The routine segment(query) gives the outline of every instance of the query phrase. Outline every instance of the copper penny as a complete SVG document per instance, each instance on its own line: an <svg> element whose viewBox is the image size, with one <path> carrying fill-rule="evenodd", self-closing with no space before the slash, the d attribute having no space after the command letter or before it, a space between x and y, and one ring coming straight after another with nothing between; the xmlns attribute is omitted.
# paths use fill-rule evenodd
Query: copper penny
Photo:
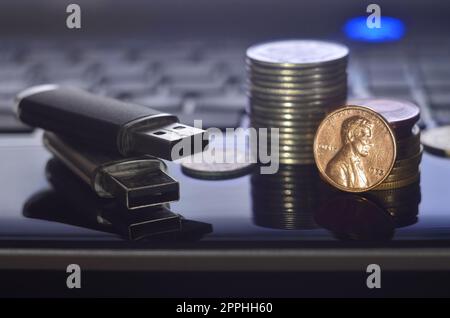
<svg viewBox="0 0 450 318"><path fill-rule="evenodd" d="M388 176L393 168L396 156L396 141L393 131L384 117L367 107L348 105L329 114L322 122L317 131L314 142L314 153L315 161L321 174L327 182L341 190L349 192L363 192L371 189L382 183Z"/></svg>

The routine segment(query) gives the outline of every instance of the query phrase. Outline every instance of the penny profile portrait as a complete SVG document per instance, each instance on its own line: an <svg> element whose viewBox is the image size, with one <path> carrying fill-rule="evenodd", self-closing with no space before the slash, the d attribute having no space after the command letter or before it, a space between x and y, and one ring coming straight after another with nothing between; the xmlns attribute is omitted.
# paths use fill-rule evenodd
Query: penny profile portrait
<svg viewBox="0 0 450 318"><path fill-rule="evenodd" d="M377 186L387 178L393 167L396 156L396 142L394 134L388 122L378 113L366 107L349 105L334 111L327 115L318 128L314 142L314 158L321 175L327 182L341 190L351 192L361 192L369 190Z"/></svg>
<svg viewBox="0 0 450 318"><path fill-rule="evenodd" d="M350 187L363 188L368 187L368 179L366 175L366 169L364 163L364 157L369 156L370 148L374 146L371 142L372 136L373 124L369 121L360 116L354 116L345 120L342 124L340 134L343 147L338 152L328 163L326 167L326 173L339 184L346 187Z"/></svg>

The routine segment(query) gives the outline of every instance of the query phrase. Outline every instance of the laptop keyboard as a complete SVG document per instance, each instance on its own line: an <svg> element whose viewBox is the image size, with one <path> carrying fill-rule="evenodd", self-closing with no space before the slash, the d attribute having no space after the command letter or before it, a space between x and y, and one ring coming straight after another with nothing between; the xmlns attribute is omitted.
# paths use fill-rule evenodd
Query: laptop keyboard
<svg viewBox="0 0 450 318"><path fill-rule="evenodd" d="M30 133L32 129L23 125L16 119L13 111L15 95L24 88L45 83L55 83L79 87L93 92L144 105L179 116L182 122L192 125L195 119L203 119L203 127L238 127L244 118L246 105L244 53L246 45L231 44L226 46L202 45L193 45L189 43L170 46L144 47L90 47L81 49L76 47L59 48L39 47L0 49L0 133ZM435 46L429 45L409 48L405 46L362 48L352 50L349 68L349 97L390 97L408 99L418 104L422 110L421 127L450 124L450 62L447 47L438 42Z"/></svg>

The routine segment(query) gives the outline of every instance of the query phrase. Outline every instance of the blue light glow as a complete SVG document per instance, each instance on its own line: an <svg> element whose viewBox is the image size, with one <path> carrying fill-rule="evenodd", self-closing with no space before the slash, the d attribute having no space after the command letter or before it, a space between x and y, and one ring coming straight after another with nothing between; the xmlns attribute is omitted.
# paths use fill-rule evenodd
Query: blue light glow
<svg viewBox="0 0 450 318"><path fill-rule="evenodd" d="M363 16L359 17L353 18L347 21L344 27L344 31L348 38L358 41L371 42L390 42L399 40L403 37L405 32L405 28L404 23L400 20L396 18L391 17L381 16L381 28L369 28L366 23L367 17Z"/></svg>

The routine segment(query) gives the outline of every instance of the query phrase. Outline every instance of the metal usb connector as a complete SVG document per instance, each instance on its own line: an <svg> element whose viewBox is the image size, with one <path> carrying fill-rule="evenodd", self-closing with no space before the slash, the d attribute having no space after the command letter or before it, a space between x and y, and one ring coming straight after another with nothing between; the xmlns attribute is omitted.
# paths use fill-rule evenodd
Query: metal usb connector
<svg viewBox="0 0 450 318"><path fill-rule="evenodd" d="M203 151L208 143L208 139L205 140L205 131L194 127L188 126L178 123L173 123L159 128L147 130L144 129L133 131L131 133L134 143L133 145L135 149L139 149L139 153L145 153L150 151L148 148L151 144L151 152L157 157L162 158L170 158L170 160L176 160L189 155Z"/></svg>

